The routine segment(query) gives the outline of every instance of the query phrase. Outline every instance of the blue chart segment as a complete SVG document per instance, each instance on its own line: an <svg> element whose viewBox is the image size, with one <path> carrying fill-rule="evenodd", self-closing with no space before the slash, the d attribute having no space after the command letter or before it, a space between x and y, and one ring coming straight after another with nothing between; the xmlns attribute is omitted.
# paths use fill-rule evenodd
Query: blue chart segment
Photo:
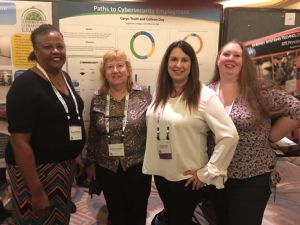
<svg viewBox="0 0 300 225"><path fill-rule="evenodd" d="M199 42L199 47L196 51L195 49L196 54L200 53L200 51L201 51L203 47L203 43L202 39L198 34L194 33L189 33L191 34L186 35L184 39L186 42L188 38L193 37L197 38Z"/></svg>
<svg viewBox="0 0 300 225"><path fill-rule="evenodd" d="M130 48L132 53L136 58L141 59L146 59L150 58L153 53L154 53L155 47L155 42L153 37L150 33L143 31L142 31L135 33L132 37L130 43ZM143 35L147 37L151 42L152 47L151 48L148 54L144 55L141 55L136 52L134 45L134 43L137 37L141 35Z"/></svg>

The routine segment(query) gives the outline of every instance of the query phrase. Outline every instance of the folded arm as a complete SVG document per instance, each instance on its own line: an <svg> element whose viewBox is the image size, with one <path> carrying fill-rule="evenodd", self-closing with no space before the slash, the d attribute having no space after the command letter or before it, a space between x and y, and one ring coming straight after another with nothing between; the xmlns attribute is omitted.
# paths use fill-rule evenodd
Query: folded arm
<svg viewBox="0 0 300 225"><path fill-rule="evenodd" d="M269 136L269 141L272 142L276 142L280 140L284 137L296 127L299 122L299 120L288 118L290 117L281 117L272 125L271 130Z"/></svg>

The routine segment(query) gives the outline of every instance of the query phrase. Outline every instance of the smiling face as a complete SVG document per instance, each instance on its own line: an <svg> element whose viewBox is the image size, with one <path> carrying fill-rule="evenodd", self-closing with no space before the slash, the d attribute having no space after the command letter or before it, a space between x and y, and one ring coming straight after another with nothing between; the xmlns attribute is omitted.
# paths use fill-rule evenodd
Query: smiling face
<svg viewBox="0 0 300 225"><path fill-rule="evenodd" d="M37 62L48 72L52 73L56 73L61 70L65 62L66 58L66 51L65 44L63 38L59 32L54 31L50 31L50 32L39 34L36 39L36 46L34 50L35 55L37 59Z"/></svg>
<svg viewBox="0 0 300 225"><path fill-rule="evenodd" d="M105 73L105 77L110 87L111 86L122 86L126 87L128 78L129 76L129 71L128 73L126 62L123 60L117 60L113 59L115 60L110 60L105 63L104 67Z"/></svg>
<svg viewBox="0 0 300 225"><path fill-rule="evenodd" d="M176 47L170 53L168 61L168 72L170 77L171 77L174 84L183 85L187 82L191 69L191 58L180 49L182 48Z"/></svg>
<svg viewBox="0 0 300 225"><path fill-rule="evenodd" d="M229 43L223 47L223 49L220 54L217 61L217 66L218 66L221 79L228 81L236 81L239 79L239 75L242 67L242 49L239 44L235 43Z"/></svg>

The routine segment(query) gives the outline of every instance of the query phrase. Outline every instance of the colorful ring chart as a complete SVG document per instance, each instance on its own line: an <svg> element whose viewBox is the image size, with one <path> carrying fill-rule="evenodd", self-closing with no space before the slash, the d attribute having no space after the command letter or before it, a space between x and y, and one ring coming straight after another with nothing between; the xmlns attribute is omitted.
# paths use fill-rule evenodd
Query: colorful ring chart
<svg viewBox="0 0 300 225"><path fill-rule="evenodd" d="M194 33L189 33L191 34L186 35L184 39L185 41L190 37L196 37L199 41L199 46L198 50L195 51L197 55L199 52L200 54L201 49L202 51L203 46L203 42L201 38L198 34Z"/></svg>
<svg viewBox="0 0 300 225"><path fill-rule="evenodd" d="M150 33L143 31L142 31L135 33L132 37L130 43L130 48L132 52L132 53L136 58L141 59L146 59L150 58L153 53L155 49L155 42L153 37ZM144 55L139 55L136 51L134 47L134 43L136 38L141 35L143 35L149 38L151 42L152 46L148 54Z"/></svg>

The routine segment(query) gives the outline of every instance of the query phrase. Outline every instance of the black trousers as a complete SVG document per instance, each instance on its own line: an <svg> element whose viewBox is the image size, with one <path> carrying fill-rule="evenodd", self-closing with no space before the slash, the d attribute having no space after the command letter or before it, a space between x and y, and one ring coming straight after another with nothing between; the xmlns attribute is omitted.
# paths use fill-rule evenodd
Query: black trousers
<svg viewBox="0 0 300 225"><path fill-rule="evenodd" d="M151 188L151 176L142 174L142 164L130 167L127 171L123 171L120 165L116 174L115 173L105 168L98 166L96 172L100 179L103 187L103 192L107 205L109 216L110 225L146 225L147 208L148 200L150 194Z"/></svg>
<svg viewBox="0 0 300 225"><path fill-rule="evenodd" d="M0 187L7 182L6 177L6 168L0 168Z"/></svg>
<svg viewBox="0 0 300 225"><path fill-rule="evenodd" d="M212 202L215 209L217 225L261 225L265 208L269 199L271 192L269 184L270 173L265 174L246 179L229 179L225 184L225 188L218 190L212 186L209 186L209 198Z"/></svg>
<svg viewBox="0 0 300 225"><path fill-rule="evenodd" d="M198 202L201 201L203 194L203 189L197 190L192 190L191 186L185 187L186 180L175 182L169 181L164 178L160 176L154 176L155 183L159 194L165 208L168 219L168 225L193 225L192 218L195 208Z"/></svg>

